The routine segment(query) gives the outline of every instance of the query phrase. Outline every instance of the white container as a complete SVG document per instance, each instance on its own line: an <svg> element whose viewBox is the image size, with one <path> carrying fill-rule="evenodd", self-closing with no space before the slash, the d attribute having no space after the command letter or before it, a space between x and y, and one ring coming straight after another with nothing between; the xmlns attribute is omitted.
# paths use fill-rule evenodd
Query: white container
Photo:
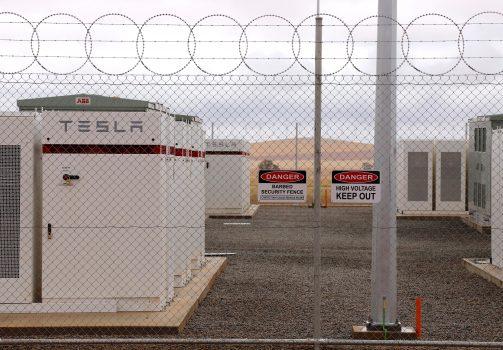
<svg viewBox="0 0 503 350"><path fill-rule="evenodd" d="M397 155L397 168L396 172L397 180L397 206L398 212L433 211L432 185L433 175L433 155L434 145L432 140L402 140L398 142Z"/></svg>
<svg viewBox="0 0 503 350"><path fill-rule="evenodd" d="M174 136L175 146L173 154L174 158L173 179L172 178L173 187L172 191L173 197L168 201L168 205L173 216L174 240L175 286L178 287L184 286L191 278L190 269L190 265L187 252L190 248L190 244L188 234L188 227L191 226L189 209L187 203L188 199L187 178L190 174L188 162L186 155L186 143L185 126L183 122L174 122Z"/></svg>
<svg viewBox="0 0 503 350"><path fill-rule="evenodd" d="M39 170L40 150L37 135L37 121L35 113L4 113L0 114L0 243L2 247L2 258L0 262L0 304L31 304L37 292L37 275L38 253L40 218L39 194L40 178Z"/></svg>
<svg viewBox="0 0 503 350"><path fill-rule="evenodd" d="M465 211L466 183L466 142L463 140L444 140L435 142L435 160L436 177L435 186L436 190L435 199L435 211Z"/></svg>
<svg viewBox="0 0 503 350"><path fill-rule="evenodd" d="M250 143L244 140L230 139L214 139L206 141L206 154L207 166L205 178L206 180L206 208L209 213L243 213L250 207L250 181L249 177L250 167Z"/></svg>
<svg viewBox="0 0 503 350"><path fill-rule="evenodd" d="M68 303L85 300L90 304L96 303L95 311L102 311L103 300L114 304L117 311L135 311L162 310L173 293L173 279L168 274L168 218L166 214L167 190L167 176L165 156L162 145L165 114L158 111L143 112L42 112L43 128L43 267L42 296L44 303Z"/></svg>
<svg viewBox="0 0 503 350"><path fill-rule="evenodd" d="M495 129L492 134L491 172L491 249L492 263L498 267L503 268L503 129Z"/></svg>
<svg viewBox="0 0 503 350"><path fill-rule="evenodd" d="M173 207L173 211L175 218L176 233L175 262L175 286L180 287L186 284L191 278L192 274L191 269L200 268L204 263L205 238L204 179L204 135L199 118L195 117L175 115L174 136L175 141L174 158L175 167L173 172L174 182L174 198L169 205Z"/></svg>

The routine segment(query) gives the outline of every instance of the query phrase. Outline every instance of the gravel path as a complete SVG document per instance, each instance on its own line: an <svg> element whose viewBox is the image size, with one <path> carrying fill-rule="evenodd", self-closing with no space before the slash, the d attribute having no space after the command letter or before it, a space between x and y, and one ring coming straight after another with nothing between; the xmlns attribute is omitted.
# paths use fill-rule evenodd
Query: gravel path
<svg viewBox="0 0 503 350"><path fill-rule="evenodd" d="M302 338L311 336L312 320L312 209L297 207L261 207L250 225L223 225L233 220L219 220L211 219L207 221L207 252L233 252L238 254L230 258L230 264L190 321L183 336L188 337L243 337L278 338L287 337ZM503 290L466 271L460 262L463 257L488 257L490 253L490 237L476 232L458 221L428 221L400 220L398 227L399 242L398 253L399 317L402 324L413 325L415 297L423 297L423 340L464 340L503 341ZM323 337L349 338L352 324L362 324L369 316L371 247L371 208L329 208L323 209L322 236L323 256L322 283ZM79 346L78 349L100 349L111 348L106 346ZM113 348L143 349L147 346L122 346ZM149 349L176 348L164 346L148 346ZM36 348L68 348L64 346ZM180 346L176 349L192 348Z"/></svg>

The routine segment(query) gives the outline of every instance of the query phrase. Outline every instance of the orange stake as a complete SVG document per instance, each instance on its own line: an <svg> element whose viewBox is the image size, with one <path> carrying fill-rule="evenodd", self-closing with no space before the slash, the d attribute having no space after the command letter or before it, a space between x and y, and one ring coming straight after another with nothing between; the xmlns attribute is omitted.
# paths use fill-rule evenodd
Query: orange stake
<svg viewBox="0 0 503 350"><path fill-rule="evenodd" d="M325 189L325 208L328 208L328 189Z"/></svg>
<svg viewBox="0 0 503 350"><path fill-rule="evenodd" d="M416 335L417 339L421 338L422 332L422 299L419 297L417 297L416 300Z"/></svg>

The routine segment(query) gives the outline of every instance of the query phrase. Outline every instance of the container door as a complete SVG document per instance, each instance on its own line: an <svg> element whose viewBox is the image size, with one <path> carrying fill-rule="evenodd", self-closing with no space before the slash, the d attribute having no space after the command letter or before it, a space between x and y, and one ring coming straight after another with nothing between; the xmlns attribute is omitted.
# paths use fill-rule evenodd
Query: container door
<svg viewBox="0 0 503 350"><path fill-rule="evenodd" d="M152 182L152 174L161 172L161 157L156 155L121 154L117 155L73 154L44 154L44 188L43 283L43 298L111 298L156 297L162 295L166 288L165 270L167 245L163 222L165 208L157 180ZM74 179L65 180L65 174L71 175Z"/></svg>

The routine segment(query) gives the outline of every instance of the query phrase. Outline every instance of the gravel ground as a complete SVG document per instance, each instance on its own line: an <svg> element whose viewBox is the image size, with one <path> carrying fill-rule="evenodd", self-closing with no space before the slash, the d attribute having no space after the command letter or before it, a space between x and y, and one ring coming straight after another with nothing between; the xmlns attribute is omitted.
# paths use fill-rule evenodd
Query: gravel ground
<svg viewBox="0 0 503 350"><path fill-rule="evenodd" d="M221 220L211 219L207 221L207 252L232 252L238 254L230 258L230 264L190 321L183 336L188 337L304 338L312 336L312 209L297 207L261 207L253 220L238 220L252 225L224 225L237 220ZM488 257L490 253L490 237L476 232L458 221L430 221L400 220L398 227L398 282L399 317L402 324L413 325L416 296L423 297L423 340L462 340L503 341L503 290L465 270L461 263L462 257ZM324 337L349 338L352 324L362 324L369 316L371 247L371 208L329 208L323 209L322 234L323 257L322 262L322 328ZM115 348L141 349L171 349L176 347L160 346L125 346ZM105 349L111 346L81 346L74 349ZM341 349L370 349L370 347L337 347ZM39 346L37 348L52 349L69 347ZM13 346L4 349L19 349L27 347ZM194 348L178 346L177 349ZM277 349L281 347L259 347Z"/></svg>

